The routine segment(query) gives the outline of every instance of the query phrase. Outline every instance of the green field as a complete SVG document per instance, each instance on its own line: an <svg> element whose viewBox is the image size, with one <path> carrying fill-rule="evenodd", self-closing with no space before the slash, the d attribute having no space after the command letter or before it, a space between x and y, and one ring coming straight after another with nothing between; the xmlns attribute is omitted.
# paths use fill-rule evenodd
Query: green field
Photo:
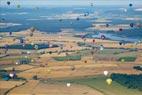
<svg viewBox="0 0 142 95"><path fill-rule="evenodd" d="M86 85L99 91L103 93L105 94L103 95L142 95L142 92L138 91L140 90L134 89L129 89L121 85L114 81L113 80L112 85L107 85L106 80L107 77L99 76L92 78L85 78L75 79L69 80L65 80L65 82L77 83L78 84Z"/></svg>
<svg viewBox="0 0 142 95"><path fill-rule="evenodd" d="M67 56L59 57L55 57L53 58L57 61L66 61L70 60L74 61L77 60L81 60L81 56L79 55L71 55Z"/></svg>
<svg viewBox="0 0 142 95"><path fill-rule="evenodd" d="M120 61L124 60L126 62L133 62L137 59L136 58L135 56L128 56L124 57L121 57L117 60Z"/></svg>

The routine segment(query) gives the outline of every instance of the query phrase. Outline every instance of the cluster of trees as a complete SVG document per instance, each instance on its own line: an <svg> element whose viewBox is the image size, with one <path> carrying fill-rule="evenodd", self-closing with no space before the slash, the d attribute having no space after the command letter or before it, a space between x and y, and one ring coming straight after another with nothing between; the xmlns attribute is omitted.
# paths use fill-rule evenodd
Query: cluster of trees
<svg viewBox="0 0 142 95"><path fill-rule="evenodd" d="M13 80L27 80L25 78L19 77L16 75L16 71L14 70L15 71L11 70L8 70L0 69L0 80L4 80L7 81L12 79ZM12 76L11 78L10 73L14 75Z"/></svg>
<svg viewBox="0 0 142 95"><path fill-rule="evenodd" d="M31 59L29 58L20 58L18 61L19 64L29 64L31 61Z"/></svg>
<svg viewBox="0 0 142 95"><path fill-rule="evenodd" d="M121 57L117 60L120 61L124 60L126 62L134 62L136 59L135 55L134 57L128 56L126 57Z"/></svg>
<svg viewBox="0 0 142 95"><path fill-rule="evenodd" d="M137 70L138 70L142 71L142 66L134 66L133 68Z"/></svg>
<svg viewBox="0 0 142 95"><path fill-rule="evenodd" d="M26 43L23 47L23 44L13 44L15 45L10 45L6 47L9 49L26 49L31 50L35 49L35 45L27 44ZM35 44L39 47L37 48L40 49L49 48L49 45L47 44ZM56 47L58 46L53 46Z"/></svg>
<svg viewBox="0 0 142 95"><path fill-rule="evenodd" d="M120 74L112 74L111 76L112 80L117 82L122 85L128 88L134 89L138 89L138 90L142 91L142 74L138 75L134 75Z"/></svg>
<svg viewBox="0 0 142 95"><path fill-rule="evenodd" d="M58 57L54 57L55 60L60 61L64 61L73 60L71 61L81 60L81 56L79 55L67 55L69 56Z"/></svg>

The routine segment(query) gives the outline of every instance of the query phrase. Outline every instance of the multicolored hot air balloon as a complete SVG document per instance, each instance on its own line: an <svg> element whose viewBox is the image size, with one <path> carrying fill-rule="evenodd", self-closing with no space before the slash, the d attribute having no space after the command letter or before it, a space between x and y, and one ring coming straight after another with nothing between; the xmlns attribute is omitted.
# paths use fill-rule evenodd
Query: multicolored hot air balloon
<svg viewBox="0 0 142 95"><path fill-rule="evenodd" d="M33 47L37 50L38 49L38 45L36 45Z"/></svg>
<svg viewBox="0 0 142 95"><path fill-rule="evenodd" d="M20 43L24 43L24 40L22 39L20 39Z"/></svg>
<svg viewBox="0 0 142 95"><path fill-rule="evenodd" d="M106 38L105 35L101 35L101 39L104 40Z"/></svg>

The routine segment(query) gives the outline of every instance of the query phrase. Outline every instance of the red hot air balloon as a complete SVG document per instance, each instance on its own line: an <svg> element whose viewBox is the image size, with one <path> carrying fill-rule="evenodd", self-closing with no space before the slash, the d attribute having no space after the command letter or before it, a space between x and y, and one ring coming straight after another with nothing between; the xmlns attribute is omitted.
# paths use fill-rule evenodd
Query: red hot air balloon
<svg viewBox="0 0 142 95"><path fill-rule="evenodd" d="M93 39L93 43L95 43L95 39Z"/></svg>

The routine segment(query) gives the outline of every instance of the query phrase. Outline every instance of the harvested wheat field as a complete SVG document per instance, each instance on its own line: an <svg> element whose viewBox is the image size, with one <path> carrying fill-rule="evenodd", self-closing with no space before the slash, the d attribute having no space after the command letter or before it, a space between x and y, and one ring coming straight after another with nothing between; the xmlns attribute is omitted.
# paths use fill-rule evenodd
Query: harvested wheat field
<svg viewBox="0 0 142 95"><path fill-rule="evenodd" d="M10 91L8 95L58 95L56 94L61 95L85 95L83 94L88 95L103 95L102 93L95 90L89 87L83 85L75 84L71 84L69 88L66 83L50 82L43 81L43 82L29 80L28 83L23 86L17 88L11 91Z"/></svg>

